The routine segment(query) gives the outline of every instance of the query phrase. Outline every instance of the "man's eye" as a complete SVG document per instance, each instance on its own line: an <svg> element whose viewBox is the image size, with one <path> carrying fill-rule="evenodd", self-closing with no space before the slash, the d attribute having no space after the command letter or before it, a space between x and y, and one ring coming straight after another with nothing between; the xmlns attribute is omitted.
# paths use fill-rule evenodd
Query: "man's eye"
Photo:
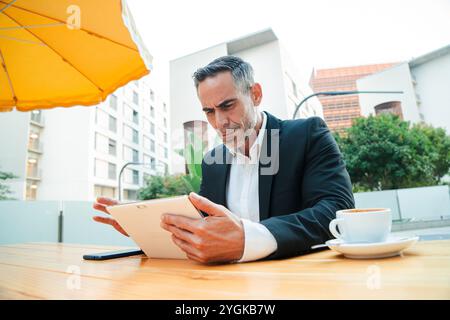
<svg viewBox="0 0 450 320"><path fill-rule="evenodd" d="M211 109L207 110L205 110L206 115L207 114L210 114L214 111Z"/></svg>

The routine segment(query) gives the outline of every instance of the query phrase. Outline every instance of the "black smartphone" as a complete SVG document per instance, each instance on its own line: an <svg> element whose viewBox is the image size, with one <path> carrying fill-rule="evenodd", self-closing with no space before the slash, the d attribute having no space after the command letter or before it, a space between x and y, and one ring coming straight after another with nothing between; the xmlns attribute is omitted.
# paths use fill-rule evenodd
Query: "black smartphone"
<svg viewBox="0 0 450 320"><path fill-rule="evenodd" d="M126 250L112 251L100 253L91 254L83 255L83 259L88 260L105 260L124 257L132 256L137 255L144 254L143 250L137 249L128 249Z"/></svg>

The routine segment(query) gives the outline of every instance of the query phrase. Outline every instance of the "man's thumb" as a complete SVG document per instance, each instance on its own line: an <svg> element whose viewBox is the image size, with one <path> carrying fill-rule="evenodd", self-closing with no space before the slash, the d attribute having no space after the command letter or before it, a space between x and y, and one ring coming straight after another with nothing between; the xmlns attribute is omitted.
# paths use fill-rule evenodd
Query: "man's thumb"
<svg viewBox="0 0 450 320"><path fill-rule="evenodd" d="M204 197L199 195L194 192L189 193L189 198L195 207L200 210L212 216L222 216L226 215L221 206L215 203Z"/></svg>

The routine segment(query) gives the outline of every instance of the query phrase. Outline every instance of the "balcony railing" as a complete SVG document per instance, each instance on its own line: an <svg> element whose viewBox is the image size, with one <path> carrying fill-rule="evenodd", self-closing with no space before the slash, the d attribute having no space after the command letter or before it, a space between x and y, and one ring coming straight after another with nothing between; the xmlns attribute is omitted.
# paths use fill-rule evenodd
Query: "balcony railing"
<svg viewBox="0 0 450 320"><path fill-rule="evenodd" d="M40 126L44 126L44 118L41 111L38 112L37 113L33 112L32 111L31 116L30 118L31 122L32 122Z"/></svg>
<svg viewBox="0 0 450 320"><path fill-rule="evenodd" d="M43 151L43 143L38 140L30 140L28 144L28 150L35 152L42 153Z"/></svg>
<svg viewBox="0 0 450 320"><path fill-rule="evenodd" d="M27 179L34 180L40 180L42 176L42 170L38 168L28 168L27 171Z"/></svg>

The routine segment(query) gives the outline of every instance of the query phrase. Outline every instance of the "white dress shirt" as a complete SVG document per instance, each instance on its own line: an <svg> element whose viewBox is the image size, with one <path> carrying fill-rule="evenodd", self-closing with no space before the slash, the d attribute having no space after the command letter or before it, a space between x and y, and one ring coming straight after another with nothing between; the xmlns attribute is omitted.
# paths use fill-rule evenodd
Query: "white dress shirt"
<svg viewBox="0 0 450 320"><path fill-rule="evenodd" d="M230 211L241 219L244 228L245 238L245 246L243 256L238 262L243 262L252 261L264 258L277 250L277 243L274 237L268 229L263 225L259 223L260 219L259 212L259 176L258 172L260 151L266 129L267 117L265 113L261 112L263 119L262 125L255 142L250 148L248 157L239 152L236 152L230 148L227 148L230 152L232 156L229 177L227 181L226 192L227 206Z"/></svg>

